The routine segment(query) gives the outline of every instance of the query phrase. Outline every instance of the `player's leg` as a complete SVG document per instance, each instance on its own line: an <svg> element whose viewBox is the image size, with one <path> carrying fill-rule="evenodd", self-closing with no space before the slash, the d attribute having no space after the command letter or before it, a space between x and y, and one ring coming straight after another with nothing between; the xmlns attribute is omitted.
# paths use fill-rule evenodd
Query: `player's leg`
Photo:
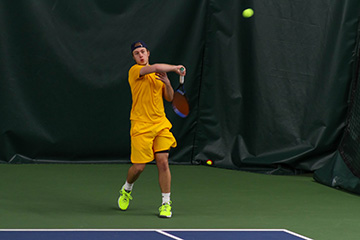
<svg viewBox="0 0 360 240"><path fill-rule="evenodd" d="M127 176L127 183L130 184L134 184L134 182L138 179L140 175L144 170L146 165L145 163L143 164L137 163L133 163L131 167L129 168ZM131 189L125 189L128 190L133 190Z"/></svg>
<svg viewBox="0 0 360 240"><path fill-rule="evenodd" d="M168 151L161 151L163 152L159 152L155 153L156 164L158 169L159 181L160 188L162 193L162 204L160 208L159 209L159 217L165 218L169 218L172 216L171 207L171 202L170 198L171 190L171 174L168 162L168 158L169 154Z"/></svg>
<svg viewBox="0 0 360 240"><path fill-rule="evenodd" d="M120 191L120 196L118 199L118 205L120 209L125 211L128 208L130 201L132 198L131 194L134 183L138 178L145 168L146 164L134 164L129 168L128 172L127 179Z"/></svg>
<svg viewBox="0 0 360 240"><path fill-rule="evenodd" d="M143 171L144 171L146 164L135 164L135 163L128 169L127 179L120 191L120 196L118 199L118 205L120 209L125 211L128 208L130 201L132 198L131 194L134 183L138 178Z"/></svg>
<svg viewBox="0 0 360 240"><path fill-rule="evenodd" d="M165 122L157 127L157 135L154 139L153 144L153 150L155 154L155 158L158 170L159 176L159 182L162 193L170 193L171 183L171 176L168 159L169 157L169 151L171 147L176 147L177 143L175 138L170 131L171 127L171 123L168 121L163 121Z"/></svg>
<svg viewBox="0 0 360 240"><path fill-rule="evenodd" d="M162 193L170 193L171 187L171 174L168 162L168 158L169 154L168 151L163 151L165 152L159 152L155 153L156 164L158 169L159 181L160 188Z"/></svg>

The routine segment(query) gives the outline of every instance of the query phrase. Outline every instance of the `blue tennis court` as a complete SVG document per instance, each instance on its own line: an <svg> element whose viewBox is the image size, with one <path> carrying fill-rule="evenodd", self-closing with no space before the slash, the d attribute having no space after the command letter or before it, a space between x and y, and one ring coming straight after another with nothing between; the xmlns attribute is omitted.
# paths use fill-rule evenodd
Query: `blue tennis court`
<svg viewBox="0 0 360 240"><path fill-rule="evenodd" d="M13 240L80 240L84 239L89 240L111 240L126 239L128 238L134 240L186 240L218 240L222 239L231 240L249 240L247 239L257 240L312 240L311 239L284 229L272 229L268 230L258 229L221 229L217 230L211 229L186 229L164 230L147 229L119 230L115 229L103 230L100 229L96 230L54 229L34 230L18 229L11 230L0 230L0 239Z"/></svg>

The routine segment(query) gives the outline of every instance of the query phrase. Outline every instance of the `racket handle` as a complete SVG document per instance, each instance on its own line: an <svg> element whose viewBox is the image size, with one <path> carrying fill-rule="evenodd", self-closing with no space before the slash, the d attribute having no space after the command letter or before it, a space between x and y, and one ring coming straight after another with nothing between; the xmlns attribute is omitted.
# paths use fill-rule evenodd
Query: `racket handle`
<svg viewBox="0 0 360 240"><path fill-rule="evenodd" d="M180 84L184 84L184 76L180 76L180 81L179 79L180 83ZM184 72L184 68L183 67L179 69L181 70L179 71Z"/></svg>

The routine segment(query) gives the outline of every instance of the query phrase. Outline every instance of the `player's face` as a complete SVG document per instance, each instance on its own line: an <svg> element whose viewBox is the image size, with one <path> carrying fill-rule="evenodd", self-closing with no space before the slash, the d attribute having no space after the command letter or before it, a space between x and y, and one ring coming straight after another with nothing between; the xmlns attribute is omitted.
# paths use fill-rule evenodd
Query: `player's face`
<svg viewBox="0 0 360 240"><path fill-rule="evenodd" d="M133 51L133 57L137 64L142 65L147 65L149 59L150 53L146 48L142 47L140 48L138 48Z"/></svg>

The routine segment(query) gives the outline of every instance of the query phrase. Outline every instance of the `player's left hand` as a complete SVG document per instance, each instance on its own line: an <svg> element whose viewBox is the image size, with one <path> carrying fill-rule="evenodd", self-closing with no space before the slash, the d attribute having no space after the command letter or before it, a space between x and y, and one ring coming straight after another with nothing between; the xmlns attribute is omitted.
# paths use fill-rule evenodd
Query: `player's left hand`
<svg viewBox="0 0 360 240"><path fill-rule="evenodd" d="M159 72L154 74L156 74L156 79L161 81L166 84L169 84L170 82L170 80L169 80L166 72Z"/></svg>

